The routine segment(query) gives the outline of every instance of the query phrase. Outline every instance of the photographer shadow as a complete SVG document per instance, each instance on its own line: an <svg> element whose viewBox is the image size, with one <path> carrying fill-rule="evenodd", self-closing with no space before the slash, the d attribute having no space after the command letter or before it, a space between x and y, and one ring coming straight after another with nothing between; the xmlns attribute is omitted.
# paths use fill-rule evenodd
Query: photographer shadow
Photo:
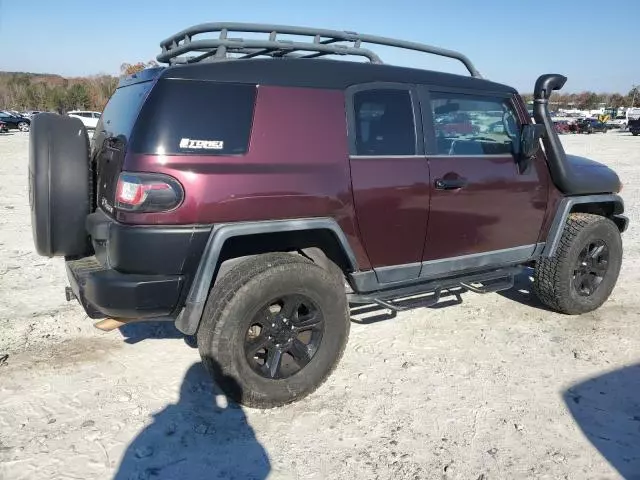
<svg viewBox="0 0 640 480"><path fill-rule="evenodd" d="M116 480L186 479L193 480L224 478L263 480L270 473L270 463L266 452L257 440L253 430L248 424L243 410L236 404L230 403L226 406L226 399L212 382L202 363L196 363L190 367L183 381L178 402L167 406L153 416L153 422L137 435L127 448L114 478Z"/></svg>
<svg viewBox="0 0 640 480"><path fill-rule="evenodd" d="M640 480L640 363L587 380L572 387L563 392L563 398L570 413L586 437L608 462L627 480Z"/></svg>

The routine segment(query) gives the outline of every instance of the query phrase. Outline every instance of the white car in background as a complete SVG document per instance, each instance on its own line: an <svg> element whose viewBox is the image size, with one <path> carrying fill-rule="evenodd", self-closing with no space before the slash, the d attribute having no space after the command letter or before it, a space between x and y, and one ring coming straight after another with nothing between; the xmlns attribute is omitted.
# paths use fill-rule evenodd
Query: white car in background
<svg viewBox="0 0 640 480"><path fill-rule="evenodd" d="M88 111L82 111L75 110L67 112L67 116L78 118L81 120L87 129L95 130L95 129L100 118L101 114L100 112Z"/></svg>

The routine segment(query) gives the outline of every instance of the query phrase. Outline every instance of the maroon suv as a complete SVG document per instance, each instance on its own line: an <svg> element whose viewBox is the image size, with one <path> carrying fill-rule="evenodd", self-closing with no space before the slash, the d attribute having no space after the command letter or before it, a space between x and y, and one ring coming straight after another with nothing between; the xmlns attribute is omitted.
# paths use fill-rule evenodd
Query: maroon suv
<svg viewBox="0 0 640 480"><path fill-rule="evenodd" d="M35 116L30 141L30 194L34 240L40 255L65 257L70 285L67 296L78 300L103 330L146 319L173 321L184 334L195 335L203 360L215 379L233 399L248 405L268 408L298 399L316 389L336 366L346 345L349 328L349 305L370 304L397 311L408 307L404 299L422 294L421 307L437 302L443 290L463 288L483 293L508 289L523 267L534 267L535 289L543 302L562 313L579 314L598 308L613 290L621 265L621 233L627 227L617 174L597 162L565 155L546 107L550 94L564 85L566 77L543 74L535 86L535 125L515 89L483 79L468 59L459 53L415 43L347 32L252 24L204 24L181 32L162 42L158 59L169 67L149 69L123 79L105 109L91 143L80 120L53 114ZM464 63L470 77L387 65L366 45L385 45L449 57ZM330 54L362 57L370 62L330 61ZM264 33L266 38L239 39L233 31Z"/></svg>

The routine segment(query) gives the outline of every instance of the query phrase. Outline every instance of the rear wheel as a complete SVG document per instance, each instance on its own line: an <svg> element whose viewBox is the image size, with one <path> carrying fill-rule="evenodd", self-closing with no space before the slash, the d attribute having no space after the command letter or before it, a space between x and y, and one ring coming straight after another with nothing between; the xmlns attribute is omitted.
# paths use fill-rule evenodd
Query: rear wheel
<svg viewBox="0 0 640 480"><path fill-rule="evenodd" d="M337 365L346 345L350 324L344 285L331 273L302 256L283 253L273 253L254 257L237 265L216 283L209 296L197 335L198 345L203 362L225 393L237 402L252 407L269 408L299 400L319 387Z"/></svg>
<svg viewBox="0 0 640 480"><path fill-rule="evenodd" d="M30 126L29 123L25 122L19 122L17 125L19 130L23 132L27 132L30 130Z"/></svg>
<svg viewBox="0 0 640 480"><path fill-rule="evenodd" d="M551 308L567 314L582 314L599 308L609 297L617 281L622 261L622 243L620 233L617 227L610 219L592 214L576 213L569 216L556 253L552 258L544 258L537 262L534 275L534 287L540 300Z"/></svg>

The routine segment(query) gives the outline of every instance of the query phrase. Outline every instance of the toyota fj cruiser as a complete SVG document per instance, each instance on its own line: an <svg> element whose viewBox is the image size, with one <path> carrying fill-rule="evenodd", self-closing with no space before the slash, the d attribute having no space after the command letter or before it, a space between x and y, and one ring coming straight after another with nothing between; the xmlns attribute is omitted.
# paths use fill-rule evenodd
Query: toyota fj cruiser
<svg viewBox="0 0 640 480"><path fill-rule="evenodd" d="M485 293L509 288L522 268L534 267L534 289L545 304L568 315L596 310L608 298L618 278L622 256L621 232L627 227L617 174L592 160L565 155L547 108L550 95L567 81L561 74L541 75L535 86L534 122L515 89L483 79L468 58L459 53L421 44L355 33L271 25L214 23L192 27L162 41L158 61L169 66L148 69L124 78L106 106L91 142L80 119L44 113L34 117L30 141L30 196L34 242L40 255L65 257L69 281L68 298L77 298L87 313L106 329L132 321L161 318L172 321L182 333L195 336L204 362L219 385L239 403L266 408L297 400L315 390L338 364L349 334L350 304L373 304L396 311L407 307L403 299L422 295L422 306L437 302L442 291L459 288ZM385 65L368 45L391 46L460 60L471 76ZM327 60L332 55L359 57L365 62ZM233 32L251 32L250 38L232 37Z"/></svg>

